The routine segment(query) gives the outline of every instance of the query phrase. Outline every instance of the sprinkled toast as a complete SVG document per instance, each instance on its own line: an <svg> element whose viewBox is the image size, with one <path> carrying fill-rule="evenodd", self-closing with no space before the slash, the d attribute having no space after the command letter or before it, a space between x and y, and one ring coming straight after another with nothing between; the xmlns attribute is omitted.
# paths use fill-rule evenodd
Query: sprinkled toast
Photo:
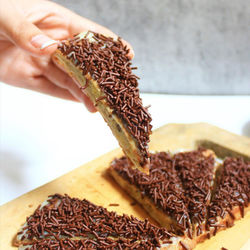
<svg viewBox="0 0 250 250"><path fill-rule="evenodd" d="M142 205L145 210L162 226L170 230L181 231L186 231L190 229L191 225L190 218L184 202L184 191L182 187L180 178L178 177L173 165L173 161L168 153L162 152L151 155L150 163L150 171L148 176L138 170L130 169L128 159L124 157L113 161L109 170L111 174L117 182L127 192Z"/></svg>
<svg viewBox="0 0 250 250"><path fill-rule="evenodd" d="M153 218L162 226L172 230L176 233L191 238L185 248L190 249L194 248L197 243L201 242L215 234L217 232L233 225L233 221L242 217L249 210L250 192L250 164L245 162L241 159L227 158L222 165L211 150L198 149L190 152L184 152L173 154L163 152L151 154L150 174L147 176L136 170L127 167L127 161L125 157L112 161L109 171L112 176L123 189L143 206L148 213ZM184 211L178 214L177 211Z"/></svg>
<svg viewBox="0 0 250 250"><path fill-rule="evenodd" d="M185 205L189 214L192 226L192 233L191 237L197 242L199 241L201 236L205 231L206 218L208 213L207 208L210 202L211 196L211 190L214 184L215 172L219 165L216 161L216 157L213 151L205 149L199 148L200 149L188 152L183 152L177 153L173 155L173 160L176 172L180 179L181 179L182 187L184 190L185 201Z"/></svg>
<svg viewBox="0 0 250 250"><path fill-rule="evenodd" d="M209 238L214 235L218 232L234 225L234 221L243 218L246 213L250 210L250 162L245 161L241 158L235 158L229 157L224 160L223 164L217 169L215 185L213 191L211 202L208 208L208 217L206 227L208 233L205 235Z"/></svg>
<svg viewBox="0 0 250 250"><path fill-rule="evenodd" d="M184 238L178 237L169 232L165 229L153 225L147 220L143 221L139 220L132 216L124 215L118 215L114 212L110 212L106 209L100 206L95 205L86 200L80 200L76 198L71 198L66 195L64 196L56 194L49 197L43 204L39 206L31 216L27 218L26 222L18 233L14 243L20 249L112 249L160 249L181 250L186 243Z"/></svg>
<svg viewBox="0 0 250 250"><path fill-rule="evenodd" d="M127 55L129 51L126 46L122 43L119 37L116 41L112 38L99 34L91 32L83 32L71 39L62 42L52 57L54 62L61 67L74 79L85 94L89 97L103 117L113 132L125 154L131 162L131 166L137 168L141 171L148 173L148 168L149 158L148 147L149 137L151 133L151 117L147 109L142 105L142 101L139 95L138 82L138 77L132 73L133 67L131 67L131 62Z"/></svg>

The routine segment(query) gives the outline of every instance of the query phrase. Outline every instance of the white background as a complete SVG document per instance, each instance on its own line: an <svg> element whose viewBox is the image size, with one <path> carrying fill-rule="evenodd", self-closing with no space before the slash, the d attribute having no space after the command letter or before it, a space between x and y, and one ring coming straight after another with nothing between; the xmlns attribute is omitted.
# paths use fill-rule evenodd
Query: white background
<svg viewBox="0 0 250 250"><path fill-rule="evenodd" d="M117 147L118 144L100 115L89 113L82 104L62 100L26 90L16 88L0 83L0 134L1 138L0 151L0 205L51 180ZM250 96L188 96L141 94L145 105L151 104L150 112L153 118L153 129L157 128L167 123L180 123L207 122L241 135L250 136Z"/></svg>

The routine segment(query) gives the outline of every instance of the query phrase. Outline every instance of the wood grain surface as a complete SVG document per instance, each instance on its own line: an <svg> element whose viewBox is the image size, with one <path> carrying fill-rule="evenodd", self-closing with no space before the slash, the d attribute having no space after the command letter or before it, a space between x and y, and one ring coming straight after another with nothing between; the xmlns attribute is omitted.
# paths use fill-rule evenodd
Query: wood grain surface
<svg viewBox="0 0 250 250"><path fill-rule="evenodd" d="M148 217L147 213L137 204L133 206L133 200L107 175L106 170L113 159L122 155L121 149L117 149L100 157L30 192L23 195L16 199L5 204L0 207L0 250L15 249L12 246L12 241L16 233L20 227L25 221L27 216L31 215L36 207L46 199L48 195L56 193L64 194L67 193L72 197L85 198L98 205L102 205L110 210L116 211L120 214L124 213L131 214L141 219ZM154 131L151 138L150 150L162 151L161 150L193 149L200 145L213 149L221 158L227 155L238 155L242 156L246 159L250 160L250 140L249 138L236 135L211 125L202 123L195 124L168 124ZM214 237L197 246L195 250L220 250L222 246L231 250L246 249L250 249L250 212L244 218L234 224L235 226L219 233ZM117 207L108 205L112 203L119 203Z"/></svg>

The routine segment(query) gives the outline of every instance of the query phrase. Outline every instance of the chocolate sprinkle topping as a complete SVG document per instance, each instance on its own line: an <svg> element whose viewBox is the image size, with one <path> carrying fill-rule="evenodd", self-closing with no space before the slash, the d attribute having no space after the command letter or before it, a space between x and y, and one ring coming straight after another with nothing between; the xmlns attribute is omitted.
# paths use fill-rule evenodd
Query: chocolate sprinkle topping
<svg viewBox="0 0 250 250"><path fill-rule="evenodd" d="M160 246L161 242L168 240L169 241L172 236L167 230L150 224L148 220L142 221L132 216L124 215L118 215L114 212L110 212L106 209L100 206L95 205L86 200L80 200L76 198L71 198L67 195L63 196L56 193L48 199L48 204L38 207L35 211L33 215L27 218L26 225L18 235L23 234L21 241L26 240L33 243L30 249L84 249L88 248L101 249L126 249L139 248L155 249Z"/></svg>
<svg viewBox="0 0 250 250"><path fill-rule="evenodd" d="M93 35L94 42L90 42L86 34L85 38L81 39L77 36L64 42L57 48L80 69L82 70L82 74L87 76L88 72L92 78L96 80L101 90L104 92L105 96L96 101L99 101L105 98L109 106L113 109L115 114L126 124L126 128L136 140L142 156L144 160L141 164L143 167L149 158L148 147L149 137L152 127L150 123L152 119L146 108L142 106L142 101L139 96L138 79L140 79L131 72L135 67L131 67L131 62L127 55L128 55L129 49L122 42L120 38L116 41L109 37L97 33L91 32Z"/></svg>
<svg viewBox="0 0 250 250"><path fill-rule="evenodd" d="M190 227L189 216L185 205L182 186L179 178L175 169L174 162L171 156L165 152L161 152L156 154L152 154L150 158L150 169L149 176L143 173L136 169L130 169L128 160L124 157L117 159L112 162L111 167L130 183L138 187L143 197L145 196L149 197L154 204L165 212L169 216L174 219L177 223L177 227L183 231Z"/></svg>
<svg viewBox="0 0 250 250"><path fill-rule="evenodd" d="M241 216L244 217L244 207L248 207L250 200L250 162L246 162L241 158L226 158L220 171L220 173L216 181L216 188L214 192L210 206L209 205L208 227L216 227L217 222L219 217L224 218L227 213L230 217L233 221L235 218L231 211L235 207L239 207L241 212ZM226 226L233 226L228 220Z"/></svg>

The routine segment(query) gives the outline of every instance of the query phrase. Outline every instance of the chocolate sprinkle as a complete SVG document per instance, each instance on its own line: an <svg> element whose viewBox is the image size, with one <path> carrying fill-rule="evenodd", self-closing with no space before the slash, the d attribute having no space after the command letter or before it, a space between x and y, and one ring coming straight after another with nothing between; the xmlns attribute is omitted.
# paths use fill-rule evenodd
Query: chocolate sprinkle
<svg viewBox="0 0 250 250"><path fill-rule="evenodd" d="M119 204L115 203L110 203L109 206L119 206Z"/></svg>
<svg viewBox="0 0 250 250"><path fill-rule="evenodd" d="M93 79L97 81L98 85L105 95L105 96L95 101L99 101L105 99L114 112L126 125L127 130L129 131L136 140L142 156L144 160L140 163L143 167L148 161L149 155L148 148L149 136L151 133L152 126L150 123L152 119L146 108L142 106L142 101L139 96L138 79L140 79L131 72L136 67L131 67L131 62L128 56L129 50L126 45L123 44L120 38L116 41L109 37L96 33L92 32L95 42L90 42L88 38L79 39L78 36L63 42L57 48L81 70L83 75L87 75L89 73Z"/></svg>
<svg viewBox="0 0 250 250"><path fill-rule="evenodd" d="M189 216L185 205L184 198L183 194L184 192L181 186L181 182L177 175L174 165L174 161L170 155L164 152L161 152L156 154L152 154L150 158L150 165L149 176L143 173L136 169L131 169L128 162L127 158L123 157L112 162L111 167L116 171L131 184L137 186L141 193L142 197L146 196L149 197L154 204L165 212L165 213L176 221L177 221L177 227L183 231L190 227Z"/></svg>
<svg viewBox="0 0 250 250"><path fill-rule="evenodd" d="M67 195L63 196L56 193L48 199L48 204L39 207L35 210L34 214L27 218L26 225L19 234L24 233L22 240L27 240L31 242L31 249L84 249L88 248L101 249L129 249L136 248L140 249L145 248L150 249L149 246L153 249L160 246L160 241L170 240L172 236L167 230L150 224L148 220L142 221L132 216L124 215L118 215L114 212L110 212L106 209L100 206L95 205L86 200L80 200L76 198L71 198Z"/></svg>
<svg viewBox="0 0 250 250"><path fill-rule="evenodd" d="M187 248L186 246L181 240L180 243L181 247L182 245L183 250L188 250L188 246Z"/></svg>

